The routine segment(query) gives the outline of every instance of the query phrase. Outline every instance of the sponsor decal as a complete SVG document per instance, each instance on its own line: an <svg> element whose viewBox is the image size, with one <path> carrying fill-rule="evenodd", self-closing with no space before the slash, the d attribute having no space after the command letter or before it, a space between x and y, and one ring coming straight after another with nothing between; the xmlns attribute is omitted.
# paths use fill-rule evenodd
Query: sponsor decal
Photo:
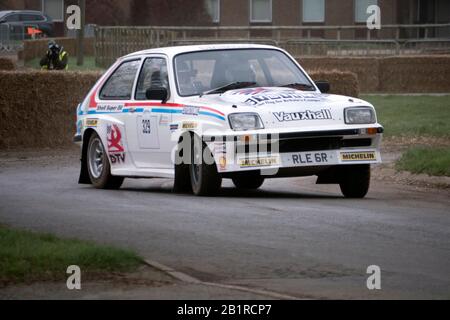
<svg viewBox="0 0 450 320"><path fill-rule="evenodd" d="M296 90L292 90L288 89L284 90L272 90L261 88L255 89L249 89L237 91L231 94L236 95L240 95L249 96L247 100L244 101L244 103L255 106L265 104L271 104L286 103L297 102L310 101L312 102L317 101L321 101L324 99L315 93L306 93L306 94Z"/></svg>
<svg viewBox="0 0 450 320"><path fill-rule="evenodd" d="M123 145L122 142L122 134L120 129L118 125L114 124L115 125L108 125L107 127L107 131L108 151L111 153L123 153L124 151Z"/></svg>
<svg viewBox="0 0 450 320"><path fill-rule="evenodd" d="M110 160L112 165L120 165L125 163L126 159L126 154L124 153L120 154L110 154Z"/></svg>
<svg viewBox="0 0 450 320"><path fill-rule="evenodd" d="M98 119L86 119L85 122L85 127L88 128L96 128L98 125Z"/></svg>
<svg viewBox="0 0 450 320"><path fill-rule="evenodd" d="M174 124L170 125L170 130L173 131L177 131L179 127L179 125L177 124Z"/></svg>
<svg viewBox="0 0 450 320"><path fill-rule="evenodd" d="M222 155L219 159L219 168L221 171L225 171L227 168L227 159L226 155Z"/></svg>
<svg viewBox="0 0 450 320"><path fill-rule="evenodd" d="M376 161L377 159L377 153L373 151L374 152L349 152L341 153L341 160L344 162L353 162L364 161Z"/></svg>
<svg viewBox="0 0 450 320"><path fill-rule="evenodd" d="M98 104L96 110L98 112L122 112L124 108L124 105L116 105L102 104Z"/></svg>
<svg viewBox="0 0 450 320"><path fill-rule="evenodd" d="M241 168L262 167L267 167L279 165L280 162L278 157L260 157L256 158L251 158L241 159L239 162Z"/></svg>
<svg viewBox="0 0 450 320"><path fill-rule="evenodd" d="M114 124L115 125L107 125L107 133L108 151L110 160L112 165L117 165L124 164L126 160L126 156L122 141L122 133L118 125Z"/></svg>
<svg viewBox="0 0 450 320"><path fill-rule="evenodd" d="M321 120L332 120L333 118L330 110L326 109L323 109L319 111L312 111L308 110L304 112L284 113L286 112L274 112L273 114L278 121L281 122L302 121Z"/></svg>
<svg viewBox="0 0 450 320"><path fill-rule="evenodd" d="M182 129L188 129L186 130L192 129L196 129L198 126L198 124L194 122L184 122L182 126Z"/></svg>
<svg viewBox="0 0 450 320"><path fill-rule="evenodd" d="M187 115L198 116L200 112L200 108L199 107L191 106L185 106L183 109L182 113L183 115Z"/></svg>

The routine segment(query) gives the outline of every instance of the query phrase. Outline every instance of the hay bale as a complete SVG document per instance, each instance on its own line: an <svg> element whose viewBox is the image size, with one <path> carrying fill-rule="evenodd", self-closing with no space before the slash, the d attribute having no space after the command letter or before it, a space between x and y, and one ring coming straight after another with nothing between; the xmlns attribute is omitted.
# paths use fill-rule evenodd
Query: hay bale
<svg viewBox="0 0 450 320"><path fill-rule="evenodd" d="M331 93L335 94L348 96L353 97L359 97L359 87L358 78L356 74L351 72L344 72L337 70L324 71L322 70L314 70L308 73L314 81L319 81L321 80L329 82L331 87Z"/></svg>
<svg viewBox="0 0 450 320"><path fill-rule="evenodd" d="M100 72L59 72L37 71L28 72L22 71L0 71L0 87L7 90L0 90L0 149L27 148L52 148L72 145L72 140L76 127L76 107L85 97L100 76ZM326 80L330 82L333 93L354 96L358 96L358 85L356 75L350 72L328 71L315 71L310 74L316 80Z"/></svg>
<svg viewBox="0 0 450 320"><path fill-rule="evenodd" d="M432 56L389 57L383 59L383 61L379 76L380 82L379 90L388 93L446 93L450 92L450 55L434 55Z"/></svg>
<svg viewBox="0 0 450 320"><path fill-rule="evenodd" d="M380 64L380 60L377 58L355 57L350 58L340 57L303 57L297 59L302 66L307 70L324 70L322 71L336 70L346 72L351 72L357 75L359 85L361 92L377 92L379 84L379 76L378 78Z"/></svg>
<svg viewBox="0 0 450 320"><path fill-rule="evenodd" d="M24 72L0 71L0 87L8 89L0 91L0 149L22 148L20 147L33 148L59 147L71 145L75 127L76 116L75 107L80 103L97 80L101 74L94 72L48 72L44 71Z"/></svg>
<svg viewBox="0 0 450 320"><path fill-rule="evenodd" d="M15 70L16 68L16 66L12 59L1 57L0 58L0 70Z"/></svg>

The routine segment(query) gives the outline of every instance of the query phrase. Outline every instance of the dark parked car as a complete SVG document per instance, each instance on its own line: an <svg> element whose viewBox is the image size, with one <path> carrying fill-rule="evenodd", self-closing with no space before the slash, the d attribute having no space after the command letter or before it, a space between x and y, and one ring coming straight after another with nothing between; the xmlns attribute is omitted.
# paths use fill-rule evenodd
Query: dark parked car
<svg viewBox="0 0 450 320"><path fill-rule="evenodd" d="M8 24L16 33L18 29L23 30L23 31L27 37L27 28L32 27L36 28L42 31L45 36L49 37L53 36L54 26L52 19L48 16L39 11L21 10L15 11L0 11L0 24Z"/></svg>

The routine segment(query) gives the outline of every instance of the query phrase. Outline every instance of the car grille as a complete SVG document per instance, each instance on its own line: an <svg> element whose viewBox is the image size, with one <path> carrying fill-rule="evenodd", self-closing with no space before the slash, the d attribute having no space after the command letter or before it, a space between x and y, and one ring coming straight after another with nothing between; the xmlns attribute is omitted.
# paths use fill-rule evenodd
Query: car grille
<svg viewBox="0 0 450 320"><path fill-rule="evenodd" d="M344 148L361 147L370 147L372 144L372 139L344 139L341 137L320 137L318 138L308 138L286 139L280 139L279 148L279 153L287 153L304 152L313 151L336 150ZM241 154L248 154L251 150L256 152L256 147L248 145L236 145L236 153ZM272 152L273 145L268 144L268 145L261 148L257 151L265 150L262 151Z"/></svg>

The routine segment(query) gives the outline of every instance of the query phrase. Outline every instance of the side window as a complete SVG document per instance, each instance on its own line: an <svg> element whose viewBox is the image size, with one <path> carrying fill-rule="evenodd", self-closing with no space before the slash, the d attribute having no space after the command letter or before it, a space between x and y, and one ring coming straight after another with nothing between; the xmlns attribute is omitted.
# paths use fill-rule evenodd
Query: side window
<svg viewBox="0 0 450 320"><path fill-rule="evenodd" d="M149 58L145 60L145 61L141 72L139 76L136 92L135 99L138 100L147 100L146 96L146 92L149 88L153 88L164 87L170 92L168 75L166 59L162 58Z"/></svg>
<svg viewBox="0 0 450 320"><path fill-rule="evenodd" d="M7 22L18 22L19 20L19 15L15 14L14 14L7 16L5 20Z"/></svg>
<svg viewBox="0 0 450 320"><path fill-rule="evenodd" d="M38 15L28 14L22 14L20 17L21 21L31 22L32 21L42 21L43 19L42 17Z"/></svg>
<svg viewBox="0 0 450 320"><path fill-rule="evenodd" d="M140 60L135 60L122 63L118 69L112 74L103 87L100 93L100 99L105 100L130 100L131 98L133 86L136 75L138 69L140 64Z"/></svg>

